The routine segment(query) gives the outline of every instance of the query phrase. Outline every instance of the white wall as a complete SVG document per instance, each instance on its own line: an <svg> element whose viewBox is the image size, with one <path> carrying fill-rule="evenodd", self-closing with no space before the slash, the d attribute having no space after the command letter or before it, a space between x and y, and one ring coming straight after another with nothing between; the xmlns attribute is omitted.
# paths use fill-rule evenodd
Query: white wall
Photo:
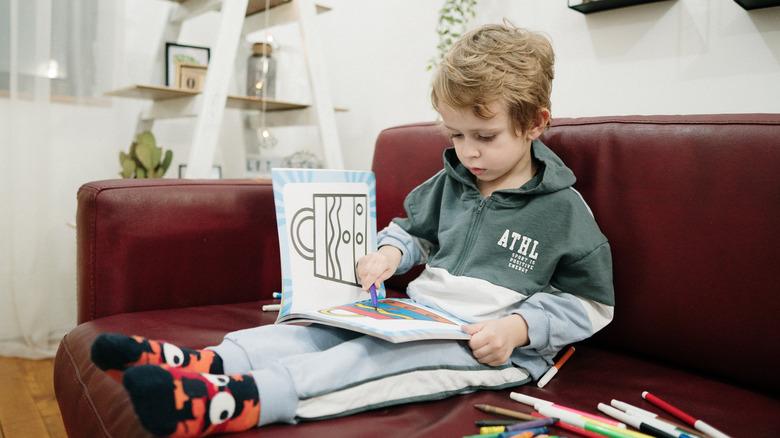
<svg viewBox="0 0 780 438"><path fill-rule="evenodd" d="M556 74L553 89L553 115L559 117L631 114L674 114L748 112L780 112L780 6L747 12L730 0L687 0L665 1L585 15L567 8L564 0L479 0L474 26L507 18L515 24L548 34L557 53ZM443 0L321 0L334 8L317 18L334 104L349 108L349 112L336 115L346 168L370 168L375 139L381 130L394 125L436 119L428 98L431 74L424 66L435 55L437 14ZM172 3L158 0L135 0L125 3L126 18L124 31L126 70L117 72L117 86L161 81L162 64L156 61L165 16ZM293 24L270 30L279 44L277 98L305 102L310 100L298 33ZM226 177L243 177L245 143L253 141L243 127L245 115L257 118L258 114L227 110L220 138L220 145L214 161L222 166ZM192 119L157 122L154 131L162 145L175 149L174 167L168 176L175 177L175 166L187 160ZM279 138L280 146L266 155L280 156L301 148L316 149L317 133L310 128L276 128L271 131ZM184 27L183 42L198 45L210 45L218 21L216 15L204 16ZM245 60L249 53L247 43L238 52L231 92L240 93L244 88ZM113 106L130 111L144 107L144 103L116 99ZM127 120L130 130L135 120Z"/></svg>
<svg viewBox="0 0 780 438"><path fill-rule="evenodd" d="M504 16L517 25L544 32L552 39L557 56L552 102L554 116L569 117L597 115L780 112L780 6L747 12L731 0L682 0L653 3L585 15L567 8L564 0L479 0L475 24L501 21ZM376 135L384 128L401 123L431 120L435 118L428 99L430 75L424 68L426 61L434 54L436 17L441 1L329 0L335 9L321 18L325 51L328 56L334 97L352 110L337 117L347 167L369 168Z"/></svg>
<svg viewBox="0 0 780 438"><path fill-rule="evenodd" d="M731 0L687 0L667 1L586 15L567 9L564 0L480 0L475 24L511 19L515 24L548 33L558 54L553 96L553 114L560 117L596 115L769 112L780 112L780 7L746 12ZM443 0L323 0L334 9L318 18L334 104L351 109L336 116L347 168L370 168L375 138L382 129L399 124L436 119L429 101L430 72L425 70L426 62L435 54L437 14ZM76 189L86 181L115 177L119 169L117 151L126 149L131 140L137 117L146 102L115 98L108 106L50 105L46 113L50 132L39 135L49 139L42 157L49 187L35 205L47 205L40 215L39 240L50 243L36 254L48 258L36 275L45 276L58 285L49 298L52 331L56 333L75 322L75 233L65 223L74 221ZM158 0L118 0L114 87L160 81L162 76L157 49L171 2ZM279 99L306 99L305 76L293 26L274 30L280 44ZM229 109L225 114L216 161L223 166L226 177L242 177L244 144L243 113ZM192 120L159 122L154 129L160 143L175 150L177 163L186 161ZM212 15L185 28L186 43L207 45L214 36ZM275 129L284 147L309 147L317 138L311 130ZM23 186L9 177L12 164L5 163L3 174L6 182L2 197L17 210L11 191ZM0 268L0 287L5 288L15 274L7 261L12 254L5 250ZM243 90L243 61L248 53L246 46L238 58L232 92ZM11 109L7 100L0 97L0 119L8 121ZM8 306L8 296L0 295L0 302Z"/></svg>

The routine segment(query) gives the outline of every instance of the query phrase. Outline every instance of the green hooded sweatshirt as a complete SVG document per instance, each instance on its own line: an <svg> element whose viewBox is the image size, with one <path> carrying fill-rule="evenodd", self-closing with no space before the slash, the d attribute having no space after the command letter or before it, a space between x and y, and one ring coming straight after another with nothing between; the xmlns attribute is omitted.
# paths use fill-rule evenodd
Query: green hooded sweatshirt
<svg viewBox="0 0 780 438"><path fill-rule="evenodd" d="M402 273L417 264L426 263L426 268L418 278L409 284L407 294L416 301L440 309L469 322L495 319L515 313L523 316L529 327L530 345L517 348L512 361L521 363L536 377L542 373L557 351L569 344L588 337L611 321L614 303L610 248L585 201L572 186L576 180L573 173L558 156L540 141L532 142L532 155L537 165L537 174L521 187L496 191L484 198L477 188L474 177L459 161L453 148L444 151L444 169L413 190L403 203L408 217L396 219L379 234L379 246L392 245L400 249L404 256L397 272Z"/></svg>

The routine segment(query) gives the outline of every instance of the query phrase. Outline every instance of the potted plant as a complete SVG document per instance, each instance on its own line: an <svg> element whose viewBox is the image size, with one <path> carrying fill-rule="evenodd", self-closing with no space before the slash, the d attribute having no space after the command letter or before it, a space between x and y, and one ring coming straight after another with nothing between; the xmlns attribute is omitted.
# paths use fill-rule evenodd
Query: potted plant
<svg viewBox="0 0 780 438"><path fill-rule="evenodd" d="M171 150L163 151L163 147L157 147L156 141L154 135L148 130L137 135L135 140L131 145L128 154L120 150L120 162L121 168L120 175L124 178L160 178L164 176L172 161L173 154Z"/></svg>

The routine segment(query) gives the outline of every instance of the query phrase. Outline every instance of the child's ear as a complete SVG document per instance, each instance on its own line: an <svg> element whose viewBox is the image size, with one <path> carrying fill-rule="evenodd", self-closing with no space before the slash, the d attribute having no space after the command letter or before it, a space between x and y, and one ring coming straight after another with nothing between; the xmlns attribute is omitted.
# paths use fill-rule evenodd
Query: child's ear
<svg viewBox="0 0 780 438"><path fill-rule="evenodd" d="M545 108L541 108L537 114L537 116L531 128L527 131L526 135L527 139L532 141L536 139L543 133L547 126L550 120L551 116L549 109Z"/></svg>

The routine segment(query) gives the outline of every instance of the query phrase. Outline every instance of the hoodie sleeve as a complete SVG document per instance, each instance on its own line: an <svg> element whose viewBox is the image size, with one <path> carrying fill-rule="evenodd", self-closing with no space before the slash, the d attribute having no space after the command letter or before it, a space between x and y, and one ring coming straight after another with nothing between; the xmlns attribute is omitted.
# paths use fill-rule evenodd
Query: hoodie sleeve
<svg viewBox="0 0 780 438"><path fill-rule="evenodd" d="M402 259L395 274L403 274L416 265L426 263L431 250L438 247L438 231L443 171L441 171L412 191L405 199L404 206L406 214L406 218L396 218L378 234L378 247L389 245L396 247L402 252Z"/></svg>
<svg viewBox="0 0 780 438"><path fill-rule="evenodd" d="M430 241L413 236L393 221L385 228L378 233L378 247L389 245L397 248L402 252L402 257L399 265L395 274L402 274L406 272L416 265L426 263L432 246Z"/></svg>
<svg viewBox="0 0 780 438"><path fill-rule="evenodd" d="M521 315L527 322L528 328L529 344L519 348L524 354L543 356L549 364L557 352L567 345L588 338L612 321L614 309L614 293L612 281L611 256L609 244L605 242L583 257L573 262L558 265L551 280L551 287L547 290L536 293L523 302L514 313Z"/></svg>

